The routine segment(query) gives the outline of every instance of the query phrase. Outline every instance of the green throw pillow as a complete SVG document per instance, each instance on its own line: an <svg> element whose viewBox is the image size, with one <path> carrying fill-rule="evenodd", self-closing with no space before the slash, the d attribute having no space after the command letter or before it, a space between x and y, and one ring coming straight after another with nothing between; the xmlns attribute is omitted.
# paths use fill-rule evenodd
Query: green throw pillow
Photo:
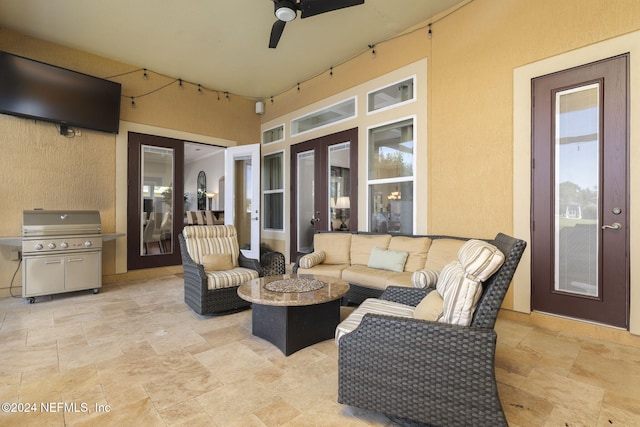
<svg viewBox="0 0 640 427"><path fill-rule="evenodd" d="M368 263L368 267L372 268L381 269L397 272L403 272L406 261L408 256L408 252L381 249L373 246Z"/></svg>

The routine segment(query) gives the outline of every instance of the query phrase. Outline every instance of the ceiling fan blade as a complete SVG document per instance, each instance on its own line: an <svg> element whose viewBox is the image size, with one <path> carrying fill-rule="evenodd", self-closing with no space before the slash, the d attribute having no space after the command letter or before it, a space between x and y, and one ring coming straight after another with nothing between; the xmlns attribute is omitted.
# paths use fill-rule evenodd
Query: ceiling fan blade
<svg viewBox="0 0 640 427"><path fill-rule="evenodd" d="M301 11L301 18L304 18L348 7L364 4L364 0L301 0L298 7Z"/></svg>
<svg viewBox="0 0 640 427"><path fill-rule="evenodd" d="M287 22L283 21L277 20L272 27L269 44L269 48L276 48L284 30L286 23Z"/></svg>

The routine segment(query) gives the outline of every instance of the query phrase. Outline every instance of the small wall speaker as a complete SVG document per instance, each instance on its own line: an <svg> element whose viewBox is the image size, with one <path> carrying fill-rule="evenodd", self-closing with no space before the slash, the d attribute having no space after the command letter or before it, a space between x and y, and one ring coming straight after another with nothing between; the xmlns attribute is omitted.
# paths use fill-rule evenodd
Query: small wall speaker
<svg viewBox="0 0 640 427"><path fill-rule="evenodd" d="M263 102L258 101L255 105L255 112L260 115L264 114L264 108L265 106Z"/></svg>

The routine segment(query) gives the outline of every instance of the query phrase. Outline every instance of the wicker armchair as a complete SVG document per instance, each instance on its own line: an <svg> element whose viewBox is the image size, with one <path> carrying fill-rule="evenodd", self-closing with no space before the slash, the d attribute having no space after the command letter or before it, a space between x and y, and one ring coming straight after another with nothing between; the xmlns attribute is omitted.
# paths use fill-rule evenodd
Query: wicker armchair
<svg viewBox="0 0 640 427"><path fill-rule="evenodd" d="M525 247L525 242L499 233L494 240L488 241L501 249L506 258L501 268L483 284L484 290L469 327L415 319L366 314L357 328L339 340L339 382L338 401L344 404L372 410L386 414L400 424L409 425L466 426L506 426L507 424L498 395L494 369L494 362L497 336L494 327L498 312ZM430 290L399 287L388 287L380 298L416 306Z"/></svg>
<svg viewBox="0 0 640 427"><path fill-rule="evenodd" d="M187 226L183 232L178 237L181 253L184 277L184 302L197 313L203 315L215 315L232 313L249 308L251 304L239 297L236 291L242 280L239 275L244 268L255 272L254 276L261 277L268 275L285 273L285 259L283 254L274 251L260 257L264 263L245 257L238 249L237 238L233 226L216 225L212 226ZM218 230L232 230L229 235L224 236L231 244L232 248L231 252L237 255L238 272L223 272L226 280L236 280L227 286L210 288L209 283L211 273L205 272L203 265L195 261L190 253L186 235L191 234L188 229L194 227L203 230L207 228ZM211 249L219 245L209 245ZM197 258L198 254L193 254Z"/></svg>

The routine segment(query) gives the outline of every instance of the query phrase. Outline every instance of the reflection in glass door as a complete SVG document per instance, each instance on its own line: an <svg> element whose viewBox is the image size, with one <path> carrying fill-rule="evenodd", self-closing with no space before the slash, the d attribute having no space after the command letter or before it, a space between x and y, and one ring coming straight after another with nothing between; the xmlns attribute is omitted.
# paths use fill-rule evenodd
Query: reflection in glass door
<svg viewBox="0 0 640 427"><path fill-rule="evenodd" d="M173 195L174 149L147 145L141 145L141 179L142 187L140 193L142 210L140 218L140 256L150 256L173 252L173 241L172 237L173 221L173 210L174 200Z"/></svg>
<svg viewBox="0 0 640 427"><path fill-rule="evenodd" d="M555 231L555 291L574 293L594 297L598 297L598 253L599 247L598 218L600 170L599 148L598 143L600 139L599 123L600 111L600 82L588 85L557 92L555 98Z"/></svg>
<svg viewBox="0 0 640 427"><path fill-rule="evenodd" d="M303 252L311 252L313 249L313 237L316 223L319 222L319 213L315 214L315 204L314 200L315 194L315 150L298 153L297 158L297 203L298 239L297 243L298 251Z"/></svg>

